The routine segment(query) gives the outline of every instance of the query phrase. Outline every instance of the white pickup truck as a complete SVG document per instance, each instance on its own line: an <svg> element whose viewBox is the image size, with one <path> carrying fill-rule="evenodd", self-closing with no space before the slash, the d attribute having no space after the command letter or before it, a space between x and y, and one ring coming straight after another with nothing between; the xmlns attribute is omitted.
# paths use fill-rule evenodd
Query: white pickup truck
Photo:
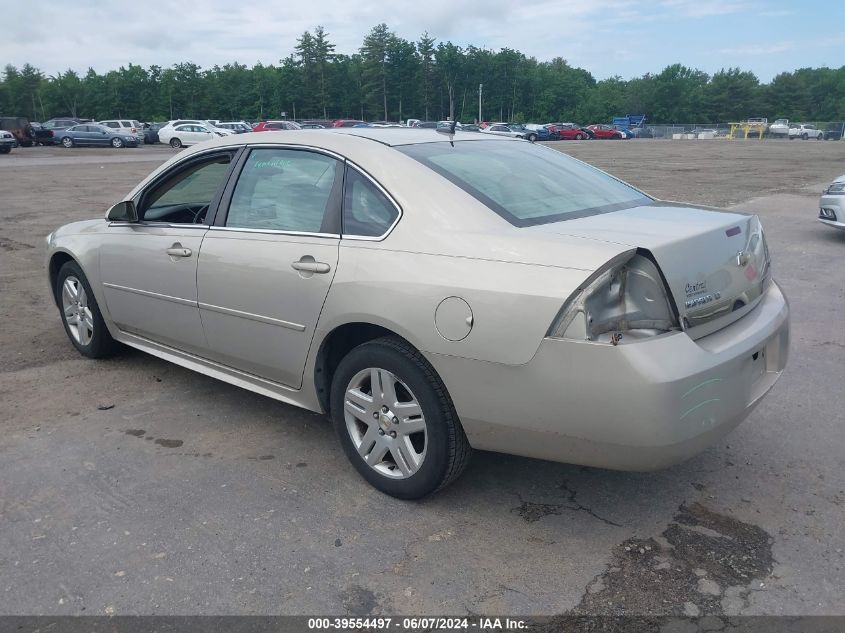
<svg viewBox="0 0 845 633"><path fill-rule="evenodd" d="M823 141L824 133L813 125L809 124L799 124L789 128L789 134L788 132L789 139L793 139L800 138L805 140L812 138Z"/></svg>

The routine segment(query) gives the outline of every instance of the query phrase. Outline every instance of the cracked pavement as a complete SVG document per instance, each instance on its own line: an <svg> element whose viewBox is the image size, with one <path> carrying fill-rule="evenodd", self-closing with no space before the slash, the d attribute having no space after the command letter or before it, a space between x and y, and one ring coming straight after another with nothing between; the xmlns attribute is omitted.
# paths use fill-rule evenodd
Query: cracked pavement
<svg viewBox="0 0 845 633"><path fill-rule="evenodd" d="M774 270L792 304L792 352L785 375L751 417L724 441L683 465L651 474L621 473L478 452L459 482L429 500L412 504L385 497L367 486L346 461L324 419L132 351L102 363L82 359L67 342L41 272L45 234L63 222L96 216L172 152L164 148L129 149L118 162L108 150L21 148L0 162L0 319L0 614L486 614L641 613L650 615L845 614L845 413L845 347L840 334L845 297L844 236L815 221L820 187L845 170L845 143L624 142L561 143L557 146L659 196L706 204L730 204L761 214L774 260Z"/></svg>

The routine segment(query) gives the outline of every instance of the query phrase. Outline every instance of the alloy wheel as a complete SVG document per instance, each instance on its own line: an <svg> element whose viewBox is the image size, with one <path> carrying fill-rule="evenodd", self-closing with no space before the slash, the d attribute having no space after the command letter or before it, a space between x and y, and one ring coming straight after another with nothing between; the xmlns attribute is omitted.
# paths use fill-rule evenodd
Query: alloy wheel
<svg viewBox="0 0 845 633"><path fill-rule="evenodd" d="M347 385L344 398L344 417L346 428L356 450L367 465L380 474L389 478L402 479L409 477L417 472L425 459L428 442L426 423L421 406L409 387L392 372L378 368L367 368L354 375Z"/></svg>
<svg viewBox="0 0 845 633"><path fill-rule="evenodd" d="M62 286L62 301L63 315L72 336L80 345L85 346L91 342L94 332L94 319L93 314L88 304L88 297L83 285L77 277L71 275L66 278Z"/></svg>

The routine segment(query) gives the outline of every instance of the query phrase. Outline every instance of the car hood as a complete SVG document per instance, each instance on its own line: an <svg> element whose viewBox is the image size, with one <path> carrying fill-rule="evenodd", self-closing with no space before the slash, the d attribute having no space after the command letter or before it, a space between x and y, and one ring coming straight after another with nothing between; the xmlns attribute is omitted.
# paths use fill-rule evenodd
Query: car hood
<svg viewBox="0 0 845 633"><path fill-rule="evenodd" d="M533 227L527 231L602 241L649 251L660 266L685 327L692 328L715 321L725 324L732 312L738 318L754 305L762 293L765 281L768 277L768 255L759 220L756 216L666 202L655 203L618 211Z"/></svg>
<svg viewBox="0 0 845 633"><path fill-rule="evenodd" d="M50 235L53 237L58 237L90 233L98 233L103 232L109 223L103 218L98 219L93 219L78 221L66 224L59 227Z"/></svg>

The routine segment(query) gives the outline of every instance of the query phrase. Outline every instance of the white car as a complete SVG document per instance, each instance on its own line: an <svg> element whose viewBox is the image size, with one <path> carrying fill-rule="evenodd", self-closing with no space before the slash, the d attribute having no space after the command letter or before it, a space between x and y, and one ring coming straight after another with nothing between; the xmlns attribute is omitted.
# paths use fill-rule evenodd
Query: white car
<svg viewBox="0 0 845 633"><path fill-rule="evenodd" d="M143 143L143 126L138 120L117 119L115 120L107 120L99 121L98 124L111 128L116 132L122 135L135 136L139 138L139 143Z"/></svg>
<svg viewBox="0 0 845 633"><path fill-rule="evenodd" d="M788 135L790 139L800 138L805 140L812 138L823 141L824 133L813 125L809 124L799 124L789 129Z"/></svg>
<svg viewBox="0 0 845 633"><path fill-rule="evenodd" d="M826 225L840 229L845 229L845 173L832 182L824 191L820 199L820 204L819 221Z"/></svg>
<svg viewBox="0 0 845 633"><path fill-rule="evenodd" d="M480 130L480 131L484 133L515 138L524 138L524 134L521 132L517 132L506 125L502 123L494 123Z"/></svg>
<svg viewBox="0 0 845 633"><path fill-rule="evenodd" d="M790 130L790 125L788 119L778 119L769 126L768 132L770 136L783 137L788 137Z"/></svg>
<svg viewBox="0 0 845 633"><path fill-rule="evenodd" d="M229 134L225 134L220 130L214 130L207 126L197 123L185 123L173 126L167 126L159 130L159 138L162 143L168 143L172 148L176 149L220 137L231 135L233 132L226 130Z"/></svg>
<svg viewBox="0 0 845 633"><path fill-rule="evenodd" d="M208 120L183 120L175 120L169 121L165 127L174 127L185 124L198 125L202 126L217 134L218 132L225 136L226 135L230 135L235 133L233 130L220 127L212 121Z"/></svg>

